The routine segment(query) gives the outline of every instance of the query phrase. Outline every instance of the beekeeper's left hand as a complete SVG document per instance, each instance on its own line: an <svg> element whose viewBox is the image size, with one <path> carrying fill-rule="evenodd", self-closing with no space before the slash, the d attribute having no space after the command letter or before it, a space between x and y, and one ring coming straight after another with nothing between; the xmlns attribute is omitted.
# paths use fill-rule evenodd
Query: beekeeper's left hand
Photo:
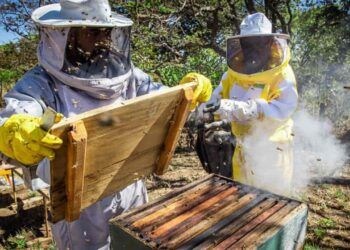
<svg viewBox="0 0 350 250"><path fill-rule="evenodd" d="M191 106L191 110L192 110L196 108L198 104L203 103L209 101L212 93L212 85L210 80L204 76L200 74L192 72L183 77L181 81L180 80L180 85L183 84L192 82L197 83L197 87L195 89L193 98Z"/></svg>

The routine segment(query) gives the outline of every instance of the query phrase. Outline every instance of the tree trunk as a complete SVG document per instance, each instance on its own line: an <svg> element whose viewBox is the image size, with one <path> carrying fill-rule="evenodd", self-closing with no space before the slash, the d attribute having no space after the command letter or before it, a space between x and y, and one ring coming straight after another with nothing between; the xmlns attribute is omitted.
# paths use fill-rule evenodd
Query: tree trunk
<svg viewBox="0 0 350 250"><path fill-rule="evenodd" d="M255 8L255 5L253 0L245 0L245 4L249 13L250 14L255 13L257 12Z"/></svg>
<svg viewBox="0 0 350 250"><path fill-rule="evenodd" d="M267 18L269 18L269 14L268 10L269 8L269 0L264 0L265 14Z"/></svg>

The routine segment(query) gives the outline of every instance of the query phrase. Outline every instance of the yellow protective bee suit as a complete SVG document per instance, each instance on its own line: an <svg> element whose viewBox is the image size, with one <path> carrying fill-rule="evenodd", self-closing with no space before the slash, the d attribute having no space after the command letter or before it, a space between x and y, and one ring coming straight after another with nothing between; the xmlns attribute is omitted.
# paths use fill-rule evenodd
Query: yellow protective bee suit
<svg viewBox="0 0 350 250"><path fill-rule="evenodd" d="M228 70L223 76L220 85L214 90L212 100L216 96L222 99L228 99L237 101L242 103L247 102L254 102L258 108L258 114L255 119L241 122L237 121L232 121L232 133L237 137L237 144L233 158L233 178L238 181L261 188L268 189L273 192L285 194L289 192L293 171L293 157L291 144L293 136L292 131L293 122L290 118L296 108L298 99L295 76L292 69L289 64L290 56L290 51L285 40L275 39L271 51L271 55L268 70L250 75L239 73L235 70L242 66L242 58L243 56L241 52L231 59L236 61L229 63L230 66ZM271 165L271 176L266 175L259 179L249 165L246 160L247 155L257 161L263 159L264 152L259 152L260 155L254 155L254 152L245 152L245 139L255 132L253 130L258 131L253 139L252 145L262 143L266 140L266 154L276 155L272 163L270 159L265 159L267 164ZM279 178L283 178L283 186L272 187L264 182L263 178Z"/></svg>

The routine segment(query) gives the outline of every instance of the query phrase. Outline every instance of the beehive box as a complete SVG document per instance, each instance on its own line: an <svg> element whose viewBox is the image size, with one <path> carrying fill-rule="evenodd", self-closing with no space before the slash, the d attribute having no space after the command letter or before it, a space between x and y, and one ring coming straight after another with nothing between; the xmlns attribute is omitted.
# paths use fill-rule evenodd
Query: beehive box
<svg viewBox="0 0 350 250"><path fill-rule="evenodd" d="M177 141L187 118L193 98L193 90L196 86L195 82L169 88L121 102L115 103L82 113L63 120L52 127L51 133L61 138L63 142L61 147L55 151L56 155L55 159L50 162L50 202L51 222L55 223L64 219L71 222L79 218L82 210L126 187L137 180L154 173L161 175L167 171L168 165L175 150Z"/></svg>
<svg viewBox="0 0 350 250"><path fill-rule="evenodd" d="M305 235L307 220L307 207L300 202L248 186L217 175L211 175L204 179L174 191L159 199L115 218L110 224L112 243L112 249L243 249L298 249L302 247Z"/></svg>

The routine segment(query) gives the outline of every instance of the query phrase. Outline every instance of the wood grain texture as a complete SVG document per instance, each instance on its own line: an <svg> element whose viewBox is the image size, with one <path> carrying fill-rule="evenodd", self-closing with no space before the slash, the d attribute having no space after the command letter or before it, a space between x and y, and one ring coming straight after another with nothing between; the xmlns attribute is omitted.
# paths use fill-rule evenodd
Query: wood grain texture
<svg viewBox="0 0 350 250"><path fill-rule="evenodd" d="M287 204L287 201L281 201L275 205L262 213L255 218L251 221L241 228L231 236L226 239L219 244L213 249L220 250L227 249L251 231L260 224L279 210L285 205Z"/></svg>
<svg viewBox="0 0 350 250"><path fill-rule="evenodd" d="M85 161L86 157L87 135L86 129L83 121L79 121L73 124L72 131L68 132L67 158L66 193L67 198L66 209L66 213L65 217L67 221L71 222L79 218L81 209L84 183Z"/></svg>
<svg viewBox="0 0 350 250"><path fill-rule="evenodd" d="M246 223L250 221L267 209L271 207L276 204L276 199L270 198L265 200L257 205L252 202L246 206L246 212L241 216L233 221L228 225L222 228L216 232L208 236L210 237L205 238L203 242L195 247L194 250L205 249L210 249L221 242L226 239L228 235L234 234L239 228L243 227ZM254 206L250 206L251 203Z"/></svg>
<svg viewBox="0 0 350 250"><path fill-rule="evenodd" d="M127 243L137 243L141 245L140 249L177 249L181 250L196 249L256 249L261 247L265 249L278 249L288 246L301 246L305 235L307 210L306 206L297 201L283 197L236 182L218 175L213 175L209 178L204 179L183 189L181 193L172 194L161 199L143 206L120 216L111 221L112 229L118 233L124 231L123 237L112 237L112 241L121 249L133 249L130 244L128 248L119 247Z"/></svg>
<svg viewBox="0 0 350 250"><path fill-rule="evenodd" d="M190 210L167 222L156 229L151 233L150 238L153 240L157 240L157 239L162 237L182 223L195 215L207 210L221 200L233 194L237 191L237 187L228 187L230 188L226 189L217 195L201 203L196 207Z"/></svg>
<svg viewBox="0 0 350 250"><path fill-rule="evenodd" d="M270 238L271 238L271 235L277 235L279 231L283 230L287 231L290 230L297 231L298 233L297 237L294 238L293 241L295 249L302 249L304 239L305 235L302 235L303 225L306 231L307 217L307 211L308 209L306 204L301 204L298 202L293 201L285 207L286 211L288 208L288 212L282 213L282 210L272 218L270 218L268 222L271 222L271 226L267 229L262 225L257 228L254 232L258 236L253 239L252 238L248 239L247 237L247 241L251 239L251 242L254 243L254 246L260 246ZM289 223L293 224L297 223L298 224L296 228L288 229L288 225ZM304 220L300 219L300 225L295 218L305 215Z"/></svg>
<svg viewBox="0 0 350 250"><path fill-rule="evenodd" d="M236 243L229 248L232 249L241 249L246 247L247 246L251 246L251 248L257 247L260 246L254 243L264 234L266 230L276 229L275 228L281 229L285 223L281 223L283 219L289 215L292 210L296 208L299 204L295 202L292 202L287 204L281 209L270 217L263 223L258 226L252 231L247 235L241 239ZM268 235L275 235L273 234L269 233Z"/></svg>
<svg viewBox="0 0 350 250"><path fill-rule="evenodd" d="M66 193L67 160L68 140L67 134L74 123L83 120L88 136L86 150L85 168L81 207L83 209L100 200L118 191L139 179L155 171L155 166L160 166L158 160L161 152L168 151L168 156L172 156L173 148L166 143L169 133L173 133L171 121L180 119L181 123L188 116L188 110L181 108L184 100L188 101L195 84L187 84L160 91L116 104L110 105L72 117L54 126L52 130L53 134L60 137L63 141L63 146L57 151L55 160L51 162L51 208L52 222L56 222L65 218L67 198ZM177 128L181 130L183 124L178 122L181 126ZM181 114L178 112L186 112Z"/></svg>
<svg viewBox="0 0 350 250"><path fill-rule="evenodd" d="M162 151L156 167L155 173L159 175L164 174L167 170L169 164L175 150L177 142L180 136L183 127L186 121L187 117L193 97L193 92L192 88L183 88L183 98L179 106L178 106L176 114L172 122L164 144L164 148Z"/></svg>
<svg viewBox="0 0 350 250"><path fill-rule="evenodd" d="M165 222L194 207L212 197L219 193L227 188L226 186L220 185L220 183L216 183L216 185L207 185L202 188L196 192L192 192L187 194L184 198L175 202L162 207L153 213L138 220L132 224L132 227L139 229L143 229L149 226L153 228L160 224Z"/></svg>
<svg viewBox="0 0 350 250"><path fill-rule="evenodd" d="M255 194L248 194L238 199L229 199L227 198L223 200L222 204L219 203L217 206L213 206L207 213L202 215L196 220L192 219L193 221L190 227L183 227L182 230L178 229L179 232L182 231L182 233L180 233L175 237L169 238L168 242L165 244L168 249L176 249L180 245L190 240L200 234L209 229L214 225L226 218L236 211L237 211L245 206L255 199L257 195ZM234 198L234 196L230 196Z"/></svg>
<svg viewBox="0 0 350 250"><path fill-rule="evenodd" d="M197 193L201 191L205 185L209 184L213 186L217 182L220 180L220 179L211 174L202 179L200 179L192 183L180 188L177 188L165 195L158 198L151 203L147 203L132 210L126 212L118 216L118 221L125 225L129 225L138 220L153 213L153 212L158 210L164 207L185 197L189 194L193 192Z"/></svg>

